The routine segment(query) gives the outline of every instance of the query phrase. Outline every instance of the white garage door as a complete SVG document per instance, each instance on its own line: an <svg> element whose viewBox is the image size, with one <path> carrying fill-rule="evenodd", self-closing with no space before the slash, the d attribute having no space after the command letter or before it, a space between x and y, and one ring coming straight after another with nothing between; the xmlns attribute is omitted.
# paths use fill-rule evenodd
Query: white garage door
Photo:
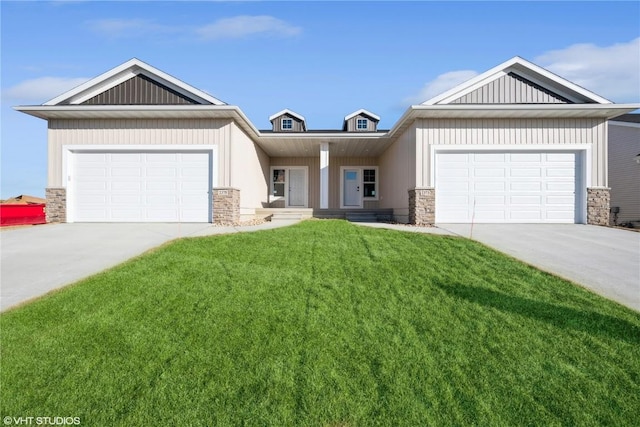
<svg viewBox="0 0 640 427"><path fill-rule="evenodd" d="M210 212L211 154L207 152L78 152L73 154L73 168L70 185L71 191L70 200L72 221L80 222L210 222Z"/></svg>
<svg viewBox="0 0 640 427"><path fill-rule="evenodd" d="M574 152L468 152L440 152L436 154L436 222L522 223L576 223L576 179L579 168L578 155Z"/></svg>

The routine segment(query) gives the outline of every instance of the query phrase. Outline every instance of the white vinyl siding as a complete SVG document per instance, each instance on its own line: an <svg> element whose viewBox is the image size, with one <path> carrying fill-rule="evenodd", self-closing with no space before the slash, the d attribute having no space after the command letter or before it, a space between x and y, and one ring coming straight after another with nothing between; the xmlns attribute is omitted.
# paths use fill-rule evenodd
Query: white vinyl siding
<svg viewBox="0 0 640 427"><path fill-rule="evenodd" d="M498 151L446 151L436 153L436 222L489 223L576 223L576 183L580 164L576 152Z"/></svg>
<svg viewBox="0 0 640 427"><path fill-rule="evenodd" d="M618 224L630 221L640 221L640 165L635 161L635 157L640 153L640 124L634 124L624 123L620 124L609 123L609 182L611 190L611 197L610 206L620 208L617 220ZM613 220L614 214L609 217Z"/></svg>

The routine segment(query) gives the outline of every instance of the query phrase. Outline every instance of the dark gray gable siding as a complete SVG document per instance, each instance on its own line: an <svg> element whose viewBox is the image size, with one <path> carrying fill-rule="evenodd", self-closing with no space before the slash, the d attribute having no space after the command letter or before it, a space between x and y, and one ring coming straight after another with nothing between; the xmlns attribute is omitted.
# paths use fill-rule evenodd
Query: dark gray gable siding
<svg viewBox="0 0 640 427"><path fill-rule="evenodd" d="M291 115L287 114L282 115L275 118L271 121L272 125L273 132L306 132L306 127L303 121ZM293 123L292 122L293 128L291 129L282 129L282 119L284 118L292 119Z"/></svg>
<svg viewBox="0 0 640 427"><path fill-rule="evenodd" d="M157 82L142 74L138 74L130 79L116 86L89 99L82 103L84 105L173 105L198 104L200 103L183 95L158 82Z"/></svg>
<svg viewBox="0 0 640 427"><path fill-rule="evenodd" d="M573 103L571 101L553 92L514 73L510 73L487 84L452 102L452 104L559 104Z"/></svg>
<svg viewBox="0 0 640 427"><path fill-rule="evenodd" d="M377 121L371 117L365 114L359 114L346 121L343 126L343 130L351 132L362 132L377 131ZM367 119L369 123L368 124L368 129L362 130L357 129L357 119Z"/></svg>

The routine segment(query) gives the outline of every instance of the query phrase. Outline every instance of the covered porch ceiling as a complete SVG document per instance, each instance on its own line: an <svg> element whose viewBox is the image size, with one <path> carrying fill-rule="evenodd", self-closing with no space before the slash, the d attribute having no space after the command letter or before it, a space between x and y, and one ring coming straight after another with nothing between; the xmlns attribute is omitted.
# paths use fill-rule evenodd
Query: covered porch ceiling
<svg viewBox="0 0 640 427"><path fill-rule="evenodd" d="M262 135L256 139L257 144L271 157L310 157L319 156L321 144L328 143L330 156L357 157L378 157L388 148L392 141L385 132L367 135L361 134L330 133L324 134L309 134L305 133Z"/></svg>

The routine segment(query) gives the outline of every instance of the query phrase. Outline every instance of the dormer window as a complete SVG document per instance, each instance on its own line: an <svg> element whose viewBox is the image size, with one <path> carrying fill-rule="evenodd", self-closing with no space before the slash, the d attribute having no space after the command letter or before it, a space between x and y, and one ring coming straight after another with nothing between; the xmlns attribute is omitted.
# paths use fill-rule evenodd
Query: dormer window
<svg viewBox="0 0 640 427"><path fill-rule="evenodd" d="M282 130L289 130L293 129L293 120L289 118L283 118L282 121Z"/></svg>
<svg viewBox="0 0 640 427"><path fill-rule="evenodd" d="M368 120L366 119L357 119L357 130L367 130L368 128Z"/></svg>

